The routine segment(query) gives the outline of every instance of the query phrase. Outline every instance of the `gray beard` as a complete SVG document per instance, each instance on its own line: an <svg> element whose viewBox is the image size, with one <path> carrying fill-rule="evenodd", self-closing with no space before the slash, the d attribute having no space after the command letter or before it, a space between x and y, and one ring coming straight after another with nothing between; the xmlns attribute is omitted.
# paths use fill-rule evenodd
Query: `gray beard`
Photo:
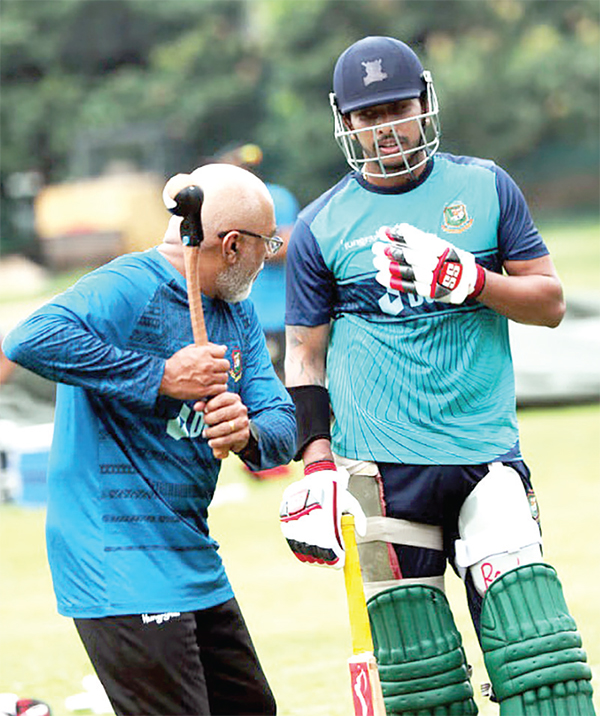
<svg viewBox="0 0 600 716"><path fill-rule="evenodd" d="M248 298L252 287L257 275L247 275L245 271L240 267L234 266L218 276L216 280L217 297L229 303L238 303Z"/></svg>

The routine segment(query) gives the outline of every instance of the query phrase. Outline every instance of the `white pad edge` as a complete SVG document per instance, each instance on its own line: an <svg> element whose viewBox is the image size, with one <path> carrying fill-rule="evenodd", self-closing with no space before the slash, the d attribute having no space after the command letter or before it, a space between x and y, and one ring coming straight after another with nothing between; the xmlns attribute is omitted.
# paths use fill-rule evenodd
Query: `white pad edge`
<svg viewBox="0 0 600 716"><path fill-rule="evenodd" d="M399 580L389 580L374 582L365 582L364 587L365 597L367 600L379 593L388 589L396 587L420 585L439 588L442 592L445 592L445 584L443 575L427 577L406 578Z"/></svg>
<svg viewBox="0 0 600 716"><path fill-rule="evenodd" d="M443 550L442 527L417 523L410 521L382 516L367 517L367 528L366 535L357 539L358 544L376 541L382 541L396 544L420 547L441 551Z"/></svg>

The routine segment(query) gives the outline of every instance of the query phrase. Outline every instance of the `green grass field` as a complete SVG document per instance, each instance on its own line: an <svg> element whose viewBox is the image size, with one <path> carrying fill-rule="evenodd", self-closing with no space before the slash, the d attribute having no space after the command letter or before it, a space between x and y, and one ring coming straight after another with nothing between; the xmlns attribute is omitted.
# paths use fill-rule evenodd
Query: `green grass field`
<svg viewBox="0 0 600 716"><path fill-rule="evenodd" d="M277 516L280 496L288 480L256 483L244 472L236 458L227 459L221 479L222 495L245 493L244 500L216 503L210 514L211 529L221 545L221 552L278 701L280 716L348 716L352 713L346 665L351 648L342 574L336 571L303 565L295 560L280 534ZM532 470L542 516L546 559L557 568L571 612L577 620L595 676L595 689L600 690L600 525L598 515L600 503L600 406L521 411L522 443ZM43 527L45 510L5 506L0 507L0 690L48 700L55 716L67 716L65 697L82 691L81 679L92 671L70 620L57 615L45 555ZM474 673L474 688L487 679L462 594L462 583L448 572L447 589ZM481 715L497 714L497 707L479 698Z"/></svg>
<svg viewBox="0 0 600 716"><path fill-rule="evenodd" d="M220 482L221 494L245 492L243 501L222 502L211 507L210 527L221 544L223 557L279 704L279 716L349 716L352 712L346 663L351 648L342 574L335 571L301 565L291 554L281 536L277 519L280 496L287 482L254 483L234 458L227 459ZM594 674L596 691L600 691L600 405L520 411L523 450L532 471L542 517L546 559L557 568L571 610L578 623ZM47 700L56 716L69 716L64 706L65 697L82 691L81 679L92 670L70 620L57 616L45 554L43 509L30 509L0 505L0 691ZM574 227L567 223L549 224L543 231L568 294L597 290L600 285L600 232L596 219ZM448 572L447 590L474 674L473 681L482 716L497 714L497 707L479 698L479 683L487 680L459 580ZM0 322L4 329L39 304L44 296L23 297L20 304L0 294ZM53 278L48 295L65 287L75 276Z"/></svg>

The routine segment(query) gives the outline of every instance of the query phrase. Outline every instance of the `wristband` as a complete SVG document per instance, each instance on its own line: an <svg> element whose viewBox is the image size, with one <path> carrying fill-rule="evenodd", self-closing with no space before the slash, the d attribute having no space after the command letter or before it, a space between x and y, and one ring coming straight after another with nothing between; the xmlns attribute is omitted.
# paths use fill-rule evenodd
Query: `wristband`
<svg viewBox="0 0 600 716"><path fill-rule="evenodd" d="M288 388L289 393L295 405L296 413L297 437L297 450L294 461L300 460L304 451L308 444L319 438L331 439L330 428L330 415L329 394L325 387L314 385L305 385Z"/></svg>
<svg viewBox="0 0 600 716"><path fill-rule="evenodd" d="M330 460L324 459L316 461L305 466L304 471L305 476L316 472L327 471L337 471L335 463Z"/></svg>
<svg viewBox="0 0 600 716"><path fill-rule="evenodd" d="M486 273L484 268L480 264L475 264L476 266L477 276L474 289L467 297L469 299L474 299L478 297L484 289L486 281Z"/></svg>

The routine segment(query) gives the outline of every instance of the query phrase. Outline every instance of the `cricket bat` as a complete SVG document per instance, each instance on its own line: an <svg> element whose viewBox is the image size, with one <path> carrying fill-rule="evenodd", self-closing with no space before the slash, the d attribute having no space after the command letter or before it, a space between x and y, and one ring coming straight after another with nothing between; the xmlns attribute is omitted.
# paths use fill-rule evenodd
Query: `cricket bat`
<svg viewBox="0 0 600 716"><path fill-rule="evenodd" d="M167 183L163 193L163 199L170 212L182 218L180 232L184 250L187 290L194 341L198 345L206 345L208 341L205 325L201 297L201 290L199 270L200 254L200 246L203 240L203 233L200 215L204 196L202 190L199 186L190 183L190 177L186 173L173 176Z"/></svg>
<svg viewBox="0 0 600 716"><path fill-rule="evenodd" d="M180 174L171 178L165 187L163 198L167 207L174 214L183 217L180 228L180 233L183 245L188 299L194 341L195 345L206 345L208 341L202 305L199 265L201 260L200 247L203 240L202 225L200 215L204 196L201 187L189 183L189 175ZM213 450L214 456L218 459L225 459L228 455L228 450Z"/></svg>
<svg viewBox="0 0 600 716"><path fill-rule="evenodd" d="M354 515L344 514L341 519L345 553L344 575L349 612L353 655L348 661L354 710L355 716L386 716L378 670L375 656L362 580L354 527Z"/></svg>

